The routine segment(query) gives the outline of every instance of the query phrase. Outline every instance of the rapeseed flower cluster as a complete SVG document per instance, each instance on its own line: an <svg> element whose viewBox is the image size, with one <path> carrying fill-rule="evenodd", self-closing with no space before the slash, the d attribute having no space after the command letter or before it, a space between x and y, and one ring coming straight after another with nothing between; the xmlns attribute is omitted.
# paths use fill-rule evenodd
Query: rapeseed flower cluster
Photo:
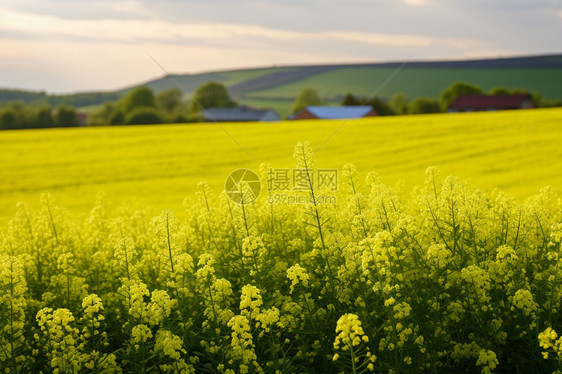
<svg viewBox="0 0 562 374"><path fill-rule="evenodd" d="M310 278L305 269L298 264L295 264L287 270L287 277L291 282L290 293L293 293L295 288L298 284L302 284L304 288L308 287L308 282Z"/></svg>
<svg viewBox="0 0 562 374"><path fill-rule="evenodd" d="M358 346L362 342L368 343L369 339L365 334L361 326L361 322L356 314L345 314L338 319L336 327L336 338L334 342L334 349L348 350L353 347Z"/></svg>
<svg viewBox="0 0 562 374"><path fill-rule="evenodd" d="M231 350L229 354L231 358L228 364L232 364L237 360L239 364L237 372L244 374L254 370L261 372L262 370L257 361L257 357L254 350L253 338L250 332L251 329L249 320L244 315L238 315L233 317L228 323L228 327L232 328Z"/></svg>
<svg viewBox="0 0 562 374"><path fill-rule="evenodd" d="M333 348L336 353L332 356L333 361L343 362L343 366L355 373L363 371L362 369L366 369L369 371L374 371L374 363L377 357L369 352L369 347L365 345L370 341L362 327L358 316L351 313L342 315L338 320L335 331L337 335L333 344ZM346 356L346 360L341 356Z"/></svg>

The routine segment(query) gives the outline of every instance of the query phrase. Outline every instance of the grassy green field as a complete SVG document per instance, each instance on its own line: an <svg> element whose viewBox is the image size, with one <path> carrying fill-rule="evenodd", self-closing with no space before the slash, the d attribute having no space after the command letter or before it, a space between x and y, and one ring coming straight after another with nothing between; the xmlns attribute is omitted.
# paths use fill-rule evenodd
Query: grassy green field
<svg viewBox="0 0 562 374"><path fill-rule="evenodd" d="M318 167L340 168L347 163L354 163L363 175L370 171L378 172L386 183L395 183L402 180L409 186L422 184L427 166L437 166L445 175L452 174L472 181L474 186L484 188L498 187L520 198L528 197L546 185L562 188L562 109L542 109L538 110L459 114L447 114L376 118L350 121L300 121L273 123L223 124L224 128L244 147L251 157L234 142L218 125L204 124L5 131L0 133L0 217L5 218L13 214L17 201L24 201L35 206L42 192L50 192L60 204L75 212L82 213L89 211L98 192L105 192L109 201L118 202L139 198L154 209L182 209L182 199L192 195L198 181L207 181L216 192L220 192L230 171L243 167L258 169L261 163L270 163L272 167L292 167L294 163L292 156L293 148L298 141L307 140L316 149L335 132L339 130L317 153Z"/></svg>
<svg viewBox="0 0 562 374"><path fill-rule="evenodd" d="M257 69L235 70L196 74L189 74L166 76L141 84L151 88L157 92L179 86L183 90L188 94L192 93L201 85L210 81L216 81L221 83L228 87L252 79L271 74L294 69L292 68L261 68ZM135 87L129 87L119 92L126 93Z"/></svg>
<svg viewBox="0 0 562 374"><path fill-rule="evenodd" d="M495 86L508 86L507 88L522 88L540 91L543 96L554 99L562 99L560 89L562 82L562 71L558 69L492 69L430 68L404 68L377 92L378 87L384 83L396 70L395 68L369 67L344 68L314 75L298 82L282 85L259 91L254 91L246 95L247 99L257 97L266 98L293 98L303 87L311 87L317 89L320 95L328 98L345 94L347 90L357 95L375 95L389 98L397 92L402 92L411 98L423 96L438 97L442 90L454 81L464 81L478 85L486 91Z"/></svg>
<svg viewBox="0 0 562 374"><path fill-rule="evenodd" d="M240 104L249 106L253 107L264 108L270 108L276 110L282 118L286 118L290 113L291 115L291 110L294 104L292 100L280 100L272 99L274 100L260 99L241 99Z"/></svg>

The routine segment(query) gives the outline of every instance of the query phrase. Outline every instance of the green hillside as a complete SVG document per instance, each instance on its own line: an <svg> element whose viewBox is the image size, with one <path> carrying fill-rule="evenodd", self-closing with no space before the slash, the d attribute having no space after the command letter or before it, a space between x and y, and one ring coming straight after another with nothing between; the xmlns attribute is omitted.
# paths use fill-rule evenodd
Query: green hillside
<svg viewBox="0 0 562 374"><path fill-rule="evenodd" d="M276 72L289 70L292 68L265 68L261 69L238 70L218 72L198 74L173 74L154 80L120 90L120 94L125 94L134 88L140 85L148 86L157 92L179 86L188 94L193 92L201 85L210 81L216 81L221 83L228 87L250 80L260 77L269 75Z"/></svg>
<svg viewBox="0 0 562 374"><path fill-rule="evenodd" d="M274 67L221 71L196 74L175 74L149 81L113 92L97 93L83 93L71 95L48 95L43 92L33 92L17 90L0 90L0 104L14 100L22 100L29 103L48 102L54 105L65 103L72 105L94 107L109 99L114 99L123 95L139 85L147 85L157 92L179 86L185 91L187 97L201 85L210 81L218 81L228 87L233 97L243 104L275 108L283 117L289 114L291 103L302 88L311 87L317 89L320 95L327 104L336 103L348 92L358 95L374 95L384 98L389 98L400 91L410 98L422 96L437 97L444 88L456 81L464 81L479 85L485 90L498 86L504 86L509 89L518 88L530 91L538 91L548 99L562 100L562 55L551 55L493 59L454 61L410 61L397 73L403 63L344 64Z"/></svg>
<svg viewBox="0 0 562 374"><path fill-rule="evenodd" d="M555 99L562 99L562 69L519 68L511 69L492 68L480 69L458 68L404 68L384 85L385 81L391 77L397 68L359 67L343 68L314 75L297 82L278 86L245 94L243 98L293 98L304 87L311 87L317 89L321 96L327 98L332 98L344 95L347 91L360 95L375 95L388 98L398 92L402 92L411 98L423 96L438 97L441 91L453 81L464 81L478 85L486 91L495 86L505 86L509 89L516 88L522 88L533 91L540 91L543 96Z"/></svg>
<svg viewBox="0 0 562 374"><path fill-rule="evenodd" d="M212 124L107 127L8 131L0 132L0 157L3 161L0 170L0 217L12 216L17 201L26 201L33 205L37 203L42 192L50 192L63 205L76 212L87 213L99 192L105 192L109 200L119 202L139 198L157 210L167 208L181 211L183 199L192 195L198 182L206 180L216 193L222 191L226 177L234 169L245 167L258 170L261 163L270 163L272 167L289 168L294 166L293 147L298 141L307 140L316 148L337 131L335 135L317 152L318 167L340 168L347 163L354 163L363 176L370 171L379 172L384 182L392 184L402 180L409 186L422 183L427 166L436 166L446 175L453 174L472 181L476 187L489 188L499 187L508 193L522 198L531 195L546 185L562 188L562 165L562 108L513 111L385 117L346 121L294 121L275 123L223 124L224 129L251 154L251 159L220 126Z"/></svg>

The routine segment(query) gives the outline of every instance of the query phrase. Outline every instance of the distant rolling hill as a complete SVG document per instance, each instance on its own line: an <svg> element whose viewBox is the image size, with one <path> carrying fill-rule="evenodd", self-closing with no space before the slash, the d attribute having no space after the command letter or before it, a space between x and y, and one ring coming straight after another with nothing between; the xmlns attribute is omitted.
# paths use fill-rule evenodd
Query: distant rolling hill
<svg viewBox="0 0 562 374"><path fill-rule="evenodd" d="M210 81L218 81L228 87L232 95L240 102L244 104L276 108L282 115L288 115L292 101L302 88L309 87L317 89L320 95L328 104L338 102L348 92L359 95L389 98L400 91L410 98L422 96L437 97L444 88L456 81L464 81L479 85L485 90L498 86L504 86L509 89L518 88L540 92L545 98L562 100L562 54L537 56L453 61L423 61L353 64L341 64L273 67L253 69L221 71L197 74L175 74L139 84L149 86L157 92L179 86L189 95L199 86ZM120 96L139 85L134 85L112 93ZM0 90L0 102L7 100Z"/></svg>

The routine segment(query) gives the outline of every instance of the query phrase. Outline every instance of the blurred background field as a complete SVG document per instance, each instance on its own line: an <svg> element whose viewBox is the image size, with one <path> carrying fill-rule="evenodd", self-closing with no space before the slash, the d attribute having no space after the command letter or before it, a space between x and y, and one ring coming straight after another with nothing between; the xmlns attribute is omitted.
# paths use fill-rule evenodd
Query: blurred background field
<svg viewBox="0 0 562 374"><path fill-rule="evenodd" d="M437 166L445 176L451 174L472 181L473 186L480 188L498 188L521 199L531 195L547 185L562 188L562 109L535 109L513 111L383 117L350 121L332 120L288 121L276 123L239 123L222 125L250 154L252 159L217 124L206 124L44 129L0 132L0 220L13 215L17 201L25 201L32 206L37 205L41 193L50 192L59 204L76 213L86 213L93 207L98 192L104 192L108 200L117 203L138 198L150 208L181 210L184 198L192 196L199 181L207 181L215 192L221 192L227 175L234 169L246 167L257 171L262 162L277 168L293 168L292 150L298 141L307 140L316 149L340 127L339 131L317 152L318 167L340 168L347 163L354 163L363 176L373 170L389 185L403 180L408 186L422 184L427 166Z"/></svg>

